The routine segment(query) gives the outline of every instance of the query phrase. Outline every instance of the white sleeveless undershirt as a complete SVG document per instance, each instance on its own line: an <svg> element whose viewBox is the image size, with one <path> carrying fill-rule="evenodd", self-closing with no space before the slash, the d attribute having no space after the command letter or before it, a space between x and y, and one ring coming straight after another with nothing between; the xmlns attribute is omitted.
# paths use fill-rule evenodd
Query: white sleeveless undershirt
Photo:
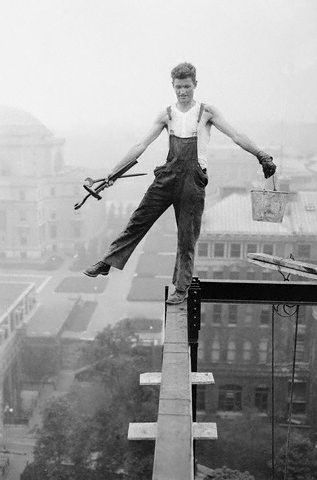
<svg viewBox="0 0 317 480"><path fill-rule="evenodd" d="M198 124L198 120L201 103L199 102L195 102L197 103L186 112L182 112L174 105L171 106L171 119L168 119L168 133L181 138L185 138L197 136L197 147L198 161L202 168L207 168L207 148L210 138L210 132L204 123L202 117Z"/></svg>

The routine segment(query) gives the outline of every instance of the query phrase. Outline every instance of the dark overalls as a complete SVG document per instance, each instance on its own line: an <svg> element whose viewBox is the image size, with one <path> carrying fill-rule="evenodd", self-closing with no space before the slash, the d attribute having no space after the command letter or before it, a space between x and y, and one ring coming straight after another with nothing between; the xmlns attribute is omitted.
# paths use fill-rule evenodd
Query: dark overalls
<svg viewBox="0 0 317 480"><path fill-rule="evenodd" d="M178 243L176 260L173 277L173 283L178 291L186 291L191 283L194 265L195 245L199 237L205 197L205 188L208 182L207 170L203 170L198 162L197 145L197 133L194 137L180 138L170 132L169 139L169 150L166 163L154 169L155 179L148 189L139 206L132 215L126 228L110 246L109 251L101 261L119 269L123 269L132 252L153 224L172 203L174 208L178 230ZM197 127L203 111L203 103L197 121ZM169 119L172 111L168 107Z"/></svg>

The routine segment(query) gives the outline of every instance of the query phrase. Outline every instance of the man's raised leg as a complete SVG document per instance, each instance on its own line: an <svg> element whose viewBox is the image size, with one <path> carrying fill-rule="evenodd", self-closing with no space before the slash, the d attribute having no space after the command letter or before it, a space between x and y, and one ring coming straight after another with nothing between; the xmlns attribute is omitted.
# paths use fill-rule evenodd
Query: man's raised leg
<svg viewBox="0 0 317 480"><path fill-rule="evenodd" d="M111 266L122 270L133 251L154 223L164 212L171 205L171 194L169 190L161 187L163 186L154 181L147 191L138 208L134 211L126 228L110 246L108 251L102 259L84 272L87 276L107 275Z"/></svg>

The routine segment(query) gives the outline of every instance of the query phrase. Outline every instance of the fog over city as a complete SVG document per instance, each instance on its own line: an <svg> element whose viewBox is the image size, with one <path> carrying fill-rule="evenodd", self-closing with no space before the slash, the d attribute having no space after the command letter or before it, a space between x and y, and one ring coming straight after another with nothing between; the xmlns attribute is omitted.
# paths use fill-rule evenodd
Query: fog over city
<svg viewBox="0 0 317 480"><path fill-rule="evenodd" d="M311 480L317 478L317 140L317 1L311 0L1 0L0 9L0 480L126 480L225 480ZM117 178L113 186L102 180L123 157L140 165L120 164L130 178ZM182 65L171 79L171 69L185 61L197 67L197 88L192 67ZM153 143L139 140L152 128Z"/></svg>

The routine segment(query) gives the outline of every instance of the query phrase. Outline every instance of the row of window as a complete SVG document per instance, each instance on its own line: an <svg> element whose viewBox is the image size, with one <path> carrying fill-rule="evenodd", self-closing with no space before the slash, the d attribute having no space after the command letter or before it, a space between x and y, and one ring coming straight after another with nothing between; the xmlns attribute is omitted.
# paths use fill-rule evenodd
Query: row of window
<svg viewBox="0 0 317 480"><path fill-rule="evenodd" d="M237 352L237 343L233 340L229 340L224 349L223 346L217 338L211 342L210 357L211 362L216 363L220 362L231 363L238 361L248 362L250 361L255 362L256 360L258 364L262 364L267 363L269 351L269 343L267 339L260 340L259 344L255 346L250 340L245 340L242 345L242 350ZM304 361L305 355L305 342L303 336L299 336L297 342L296 355L297 361ZM205 343L201 342L198 350L199 360L205 360L204 344Z"/></svg>
<svg viewBox="0 0 317 480"><path fill-rule="evenodd" d="M213 243L205 242L198 242L198 257L224 258L225 257L236 258L240 258L247 255L249 253L255 253L259 251L272 255L274 254L274 244L270 243L266 243L261 246L255 243L248 243L245 245L241 243L235 242L230 243L218 242Z"/></svg>
<svg viewBox="0 0 317 480"><path fill-rule="evenodd" d="M242 394L243 388L239 385L224 385L219 387L218 402L217 407L219 411L228 411L237 412L241 411L243 406L242 401ZM306 388L307 386L305 382L301 382L294 385L293 402L293 414L306 414ZM267 386L263 385L255 388L254 387L252 404L258 411L266 413L268 411L269 401L268 403L270 390ZM206 411L207 391L206 386L197 386L197 411ZM289 395L288 397L288 403L289 401ZM248 399L250 398L248 394Z"/></svg>
<svg viewBox="0 0 317 480"><path fill-rule="evenodd" d="M231 363L236 361L240 359L238 359L236 343L235 341L231 340L227 343L227 348L223 350L223 347L218 339L214 339L212 343L211 342L210 358L213 363L217 363L223 361L227 363ZM268 362L268 351L269 345L267 339L262 339L259 343L256 353L257 355L257 362L262 364ZM239 355L241 360L246 362L255 360L253 355L254 347L250 341L247 340L242 343L242 350L241 355L239 351ZM201 341L200 347L198 351L199 358L202 359L204 358L204 352L202 348L203 343Z"/></svg>
<svg viewBox="0 0 317 480"><path fill-rule="evenodd" d="M201 279L217 279L240 280L238 279L245 280L253 280L257 279L268 280L273 280L273 278L277 276L277 273L271 270L262 270L256 271L253 269L244 270L246 269L234 270L227 270L226 273L222 270L216 270L212 272L207 270L197 269L197 276Z"/></svg>
<svg viewBox="0 0 317 480"><path fill-rule="evenodd" d="M74 222L72 225L73 233L72 231L73 236L77 238L81 236L82 229L81 228L81 224L78 222ZM49 235L51 239L53 239L57 238L58 229L56 224L50 224L49 227ZM21 234L19 237L19 241L20 245L27 245L28 243L28 236L25 234ZM42 232L42 236L44 234L43 230Z"/></svg>
<svg viewBox="0 0 317 480"><path fill-rule="evenodd" d="M202 241L199 242L197 251L198 257L223 258L245 258L250 253L259 253L259 252L271 255L275 255L275 245L272 243L265 243L261 244L253 243L245 243L233 242L229 243L223 242L217 242L211 243ZM311 245L304 243L296 245L296 258L311 258Z"/></svg>
<svg viewBox="0 0 317 480"><path fill-rule="evenodd" d="M245 324L251 324L258 315L260 325L268 325L271 323L272 315L272 307L268 305L262 305L260 312L258 313L257 307L250 305L243 306L235 304L223 305L225 304L215 304L208 307L208 310L202 313L202 321L205 322L208 318L212 318L212 323L218 325L227 322L228 325L237 325L239 316L242 318ZM299 310L299 322L302 326L305 322L305 308L303 305ZM243 309L240 316L239 309Z"/></svg>
<svg viewBox="0 0 317 480"><path fill-rule="evenodd" d="M213 324L221 324L225 321L227 321L228 325L236 325L238 321L239 311L239 305L233 304L228 305L218 304L214 304L212 308L211 316ZM263 305L259 315L259 323L262 325L269 325L271 318L271 306ZM244 312L243 317L244 323L251 324L255 317L255 310L253 305L247 305ZM207 314L204 314L203 319L205 318Z"/></svg>
<svg viewBox="0 0 317 480"><path fill-rule="evenodd" d="M217 409L221 411L242 411L242 387L238 385L224 385L219 388L218 401ZM254 389L253 400L253 405L259 412L267 412L268 408L269 388L264 386L259 386ZM205 386L199 386L197 389L197 411L206 411L206 394L207 392Z"/></svg>

